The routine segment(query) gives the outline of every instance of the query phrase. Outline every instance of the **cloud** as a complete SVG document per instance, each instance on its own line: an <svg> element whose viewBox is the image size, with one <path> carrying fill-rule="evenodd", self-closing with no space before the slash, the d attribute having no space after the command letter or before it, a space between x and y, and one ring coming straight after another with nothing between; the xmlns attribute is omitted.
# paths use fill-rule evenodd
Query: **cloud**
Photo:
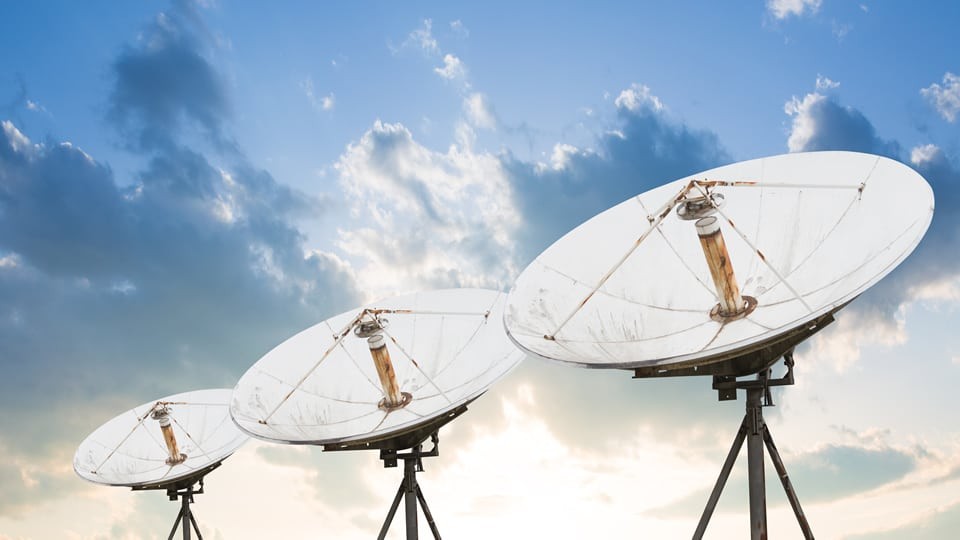
<svg viewBox="0 0 960 540"><path fill-rule="evenodd" d="M4 119L0 133L0 277L0 358L8 378L0 399L0 442L8 463L0 474L6 478L22 477L46 459L68 461L76 444L103 421L123 410L159 396L198 387L229 387L257 357L294 331L359 303L352 268L334 254L306 250L294 220L326 211L329 203L281 185L267 172L251 165L236 146L211 156L178 144L184 133L198 131L211 148L224 148L230 111L220 76L202 53L207 33L188 4L178 4L152 22L137 45L125 48L114 65L109 124L138 142L130 147L143 165L135 177L118 182L111 168L67 141L35 143ZM31 484L52 497L70 492L41 486L80 485L69 470L57 470L55 479L34 475L37 483L23 482L24 500L31 500ZM16 502L0 499L0 515L18 511Z"/></svg>
<svg viewBox="0 0 960 540"><path fill-rule="evenodd" d="M132 143L142 149L153 149L172 145L171 134L185 127L199 127L214 143L230 146L230 142L225 136L223 124L230 112L225 86L219 73L215 70L209 57L215 44L191 2L174 2L172 9L159 14L142 34L136 46L127 46L113 64L114 83L108 107L108 118L122 133L131 137Z"/></svg>
<svg viewBox="0 0 960 540"><path fill-rule="evenodd" d="M931 103L944 119L951 123L955 121L960 110L960 77L950 72L946 72L943 78L943 85L935 83L926 88L920 90L921 95Z"/></svg>
<svg viewBox="0 0 960 540"><path fill-rule="evenodd" d="M895 540L905 538L913 540L941 540L954 537L960 526L960 504L954 501L928 511L924 517L906 524L900 527L879 532L852 535L843 537L847 540Z"/></svg>
<svg viewBox="0 0 960 540"><path fill-rule="evenodd" d="M832 80L827 77L818 74L816 81L816 90L829 90L838 88L841 84Z"/></svg>
<svg viewBox="0 0 960 540"><path fill-rule="evenodd" d="M325 111L329 111L333 109L335 104L335 96L332 92L325 96L317 96L314 89L314 84L312 78L309 77L303 81L300 86L312 107L316 110L321 112Z"/></svg>
<svg viewBox="0 0 960 540"><path fill-rule="evenodd" d="M817 92L806 94L803 98L794 97L784 105L784 112L793 118L792 124L788 140L788 147L791 152L826 150L844 150L870 152L896 158L901 151L900 145L893 141L884 141L878 137L873 126L863 114L854 108L843 106L833 99Z"/></svg>
<svg viewBox="0 0 960 540"><path fill-rule="evenodd" d="M891 483L903 478L917 467L917 458L912 452L886 446L876 448L848 445L826 445L816 450L783 457L791 481L802 504L831 501L872 490ZM735 468L724 489L724 494L717 508L718 512L732 512L743 510L748 490L746 469L740 459L740 467ZM709 496L713 486L709 485L677 500L650 511L652 515L692 516L701 511ZM789 504L779 482L767 485L767 503L771 507ZM766 474L775 476L775 470ZM741 456L747 451L743 447Z"/></svg>
<svg viewBox="0 0 960 540"><path fill-rule="evenodd" d="M449 25L451 30L456 36L461 38L465 38L469 37L469 29L465 26L461 20L457 19L458 20L451 21Z"/></svg>
<svg viewBox="0 0 960 540"><path fill-rule="evenodd" d="M823 0L768 0L766 5L768 12L775 18L779 20L785 19L791 16L802 16L806 14L815 14L819 9Z"/></svg>
<svg viewBox="0 0 960 540"><path fill-rule="evenodd" d="M436 73L446 80L462 80L466 75L465 68L460 59L451 54L445 54L443 58L443 67L434 68L434 72Z"/></svg>
<svg viewBox="0 0 960 540"><path fill-rule="evenodd" d="M645 107L649 107L658 112L663 109L663 105L661 101L657 96L653 95L649 87L641 84L633 83L630 87L622 91L615 100L615 104L617 108L635 112Z"/></svg>
<svg viewBox="0 0 960 540"><path fill-rule="evenodd" d="M414 46L429 54L439 54L440 50L437 40L432 35L432 19L423 19L421 27L411 32L401 47Z"/></svg>
<svg viewBox="0 0 960 540"><path fill-rule="evenodd" d="M435 152L416 142L408 129L400 124L378 122L357 141L349 146L336 165L341 185L348 197L358 227L341 231L338 247L361 262L358 272L364 288L383 292L455 286L484 286L501 289L515 273L513 236L519 219L511 197L511 190L498 159L493 155L473 152L469 147L452 146L445 152Z"/></svg>
<svg viewBox="0 0 960 540"><path fill-rule="evenodd" d="M633 84L619 94L615 101L618 115L616 126L597 138L594 149L585 149L562 143L556 146L550 164L522 162L507 154L501 158L508 173L524 222L517 232L524 264L562 235L595 214L625 199L677 178L729 162L730 157L712 132L695 129L670 119L662 102L645 85Z"/></svg>
<svg viewBox="0 0 960 540"><path fill-rule="evenodd" d="M464 109L471 124L480 128L491 129L495 129L497 125L497 120L487 97L480 93L473 93L464 98Z"/></svg>
<svg viewBox="0 0 960 540"><path fill-rule="evenodd" d="M907 338L903 329L903 318L906 306L911 302L928 299L960 280L960 216L956 207L960 200L960 171L936 145L916 146L910 153L911 165L932 185L937 207L929 230L918 248L905 262L838 316L838 322L813 341L813 346L821 352L836 353L837 369L843 370L859 357L859 347L872 343L890 347L904 343ZM788 143L789 151L846 150L873 153L903 160L903 150L898 142L879 137L870 121L859 110L839 104L834 98L812 92L801 99L794 97L785 105L785 112L793 117ZM939 299L949 301L948 296ZM849 323L842 320L850 317Z"/></svg>

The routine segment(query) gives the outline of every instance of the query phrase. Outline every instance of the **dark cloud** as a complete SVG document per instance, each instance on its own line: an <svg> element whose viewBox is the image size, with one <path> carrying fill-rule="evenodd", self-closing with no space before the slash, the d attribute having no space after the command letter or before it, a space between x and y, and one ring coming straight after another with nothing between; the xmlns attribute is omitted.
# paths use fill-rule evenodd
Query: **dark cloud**
<svg viewBox="0 0 960 540"><path fill-rule="evenodd" d="M173 143L175 133L187 124L194 123L217 143L226 143L223 124L229 113L229 105L221 75L213 66L207 56L212 53L210 36L193 3L186 0L174 1L170 9L158 15L153 23L144 30L137 45L126 47L114 63L115 85L110 99L108 117L124 133L132 136L130 142L143 148L167 147Z"/></svg>
<svg viewBox="0 0 960 540"><path fill-rule="evenodd" d="M110 168L67 142L30 142L8 121L0 132L0 362L4 375L4 391L0 393L0 442L13 463L71 459L64 452L104 421L130 407L166 394L204 387L232 387L244 370L265 352L296 331L358 303L358 296L351 273L336 257L321 253L305 254L304 238L292 221L301 214L325 212L325 203L279 184L269 173L255 167L235 148L214 157L175 142L197 126L209 148L223 150L228 106L220 76L204 54L209 38L191 3L180 2L156 19L136 46L125 48L114 65L116 78L109 109L113 124L138 143L131 147L145 163L135 178L118 181ZM47 480L33 485L21 482L28 494L39 488L48 497L69 490L45 488ZM13 500L0 497L0 516L17 511ZM0 470L7 480L26 470L18 465Z"/></svg>
<svg viewBox="0 0 960 540"><path fill-rule="evenodd" d="M592 216L628 198L683 176L730 162L730 157L712 132L694 129L671 120L655 107L643 105L635 108L619 108L619 130L609 132L598 139L596 151L567 148L563 166L555 168L519 161L508 155L503 158L503 165L511 180L517 204L526 222L520 227L519 238L522 262L526 264L556 239Z"/></svg>
<svg viewBox="0 0 960 540"><path fill-rule="evenodd" d="M960 221L957 208L960 197L960 169L949 160L942 150L934 146L921 147L906 155L898 142L880 138L872 124L859 110L839 104L833 97L810 94L802 101L794 100L793 109L796 116L791 142L791 151L848 150L884 155L912 165L932 186L936 202L936 208L931 226L916 252L891 274L855 303L856 309L889 318L903 301L908 300L919 287L960 273Z"/></svg>
<svg viewBox="0 0 960 540"><path fill-rule="evenodd" d="M791 151L811 151L836 150L864 152L882 155L900 160L902 150L899 143L880 138L871 122L857 109L839 104L834 98L817 94L809 94L803 101L795 100L791 103L793 113L803 120L802 124L813 127L809 132L803 129L798 132L796 123L794 135L791 139Z"/></svg>

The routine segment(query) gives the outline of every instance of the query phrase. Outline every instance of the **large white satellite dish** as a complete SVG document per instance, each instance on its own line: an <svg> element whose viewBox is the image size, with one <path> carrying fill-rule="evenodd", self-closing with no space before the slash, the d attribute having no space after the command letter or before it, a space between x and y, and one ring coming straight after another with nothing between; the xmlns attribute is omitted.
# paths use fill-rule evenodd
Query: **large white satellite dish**
<svg viewBox="0 0 960 540"><path fill-rule="evenodd" d="M732 164L692 175L640 194L590 219L551 245L520 275L509 297L504 323L511 338L527 352L546 359L598 368L647 368L647 373L702 366L747 355L831 314L885 276L915 248L932 220L933 191L917 172L892 159L852 152L820 152L782 155ZM711 235L703 227L711 227L729 253L721 273L727 272L742 301L731 316L723 317L723 294L711 272L710 263L700 239Z"/></svg>
<svg viewBox="0 0 960 540"><path fill-rule="evenodd" d="M486 391L490 385L513 369L524 356L507 338L501 324L505 294L481 289L451 289L417 293L383 300L338 315L298 333L266 354L241 377L232 395L231 414L240 429L258 438L277 443L322 445L325 450L380 449L385 466L395 466L398 458L405 462L405 477L380 535L385 534L402 495L406 495L407 538L416 538L416 502L422 505L435 536L439 537L413 473L422 470L421 457L437 455L437 429L465 411L466 405ZM421 451L421 444L430 436L435 446L430 452ZM396 451L410 448L407 454Z"/></svg>
<svg viewBox="0 0 960 540"><path fill-rule="evenodd" d="M182 520L184 538L189 540L192 526L199 538L200 532L189 506L193 501L193 495L203 493L203 477L218 466L249 439L230 420L229 411L230 389L206 389L176 394L140 405L108 421L92 433L80 444L74 458L74 470L83 479L103 485L130 487L135 490L164 489L172 500L181 497L181 510L170 534L171 539ZM200 485L199 491L193 488L198 481Z"/></svg>
<svg viewBox="0 0 960 540"><path fill-rule="evenodd" d="M806 538L813 537L761 413L762 405L771 405L769 386L793 384L793 347L831 322L833 314L890 272L912 252L928 228L934 209L933 190L919 174L902 163L879 156L849 152L817 152L780 155L732 164L692 175L645 192L593 217L554 243L523 271L509 295L503 323L512 340L526 352L548 360L594 368L632 369L636 377L712 375L721 399L735 399L738 388L747 391L747 413L694 537L701 538L744 439L748 444L752 539L766 538L766 515L762 449L768 449ZM780 379L770 378L770 367L783 356L788 373ZM738 381L737 376L757 374L756 380Z"/></svg>

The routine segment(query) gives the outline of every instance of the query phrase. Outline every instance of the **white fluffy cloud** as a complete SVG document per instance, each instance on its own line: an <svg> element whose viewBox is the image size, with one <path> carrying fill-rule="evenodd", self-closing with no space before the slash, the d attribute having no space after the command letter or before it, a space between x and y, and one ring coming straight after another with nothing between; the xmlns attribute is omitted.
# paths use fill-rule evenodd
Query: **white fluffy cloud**
<svg viewBox="0 0 960 540"><path fill-rule="evenodd" d="M445 54L443 58L443 66L441 67L434 68L434 72L436 73L446 80L456 80L463 79L466 74L465 68L461 60L457 57L451 54Z"/></svg>
<svg viewBox="0 0 960 540"><path fill-rule="evenodd" d="M921 95L929 101L936 109L944 119L951 123L955 121L960 110L960 76L948 72L944 75L942 85L935 83L926 88L920 90Z"/></svg>
<svg viewBox="0 0 960 540"><path fill-rule="evenodd" d="M790 16L801 16L807 13L816 13L822 4L822 0L768 0L767 5L768 12L779 21Z"/></svg>
<svg viewBox="0 0 960 540"><path fill-rule="evenodd" d="M301 83L301 88L313 108L318 111L329 111L333 109L335 104L335 96L332 92L324 96L320 96L316 94L312 78L309 77Z"/></svg>
<svg viewBox="0 0 960 540"><path fill-rule="evenodd" d="M481 93L472 93L465 98L463 103L464 109L471 124L479 128L494 129L497 124L496 118L492 110L492 107L487 97Z"/></svg>
<svg viewBox="0 0 960 540"><path fill-rule="evenodd" d="M364 290L381 295L417 289L450 286L482 286L503 289L516 272L514 234L520 219L512 199L511 187L496 156L453 145L444 153L431 150L419 144L403 125L378 122L359 141L349 146L336 165L341 184L351 203L351 212L358 226L340 231L338 246L358 262L358 277Z"/></svg>
<svg viewBox="0 0 960 540"><path fill-rule="evenodd" d="M834 81L829 78L819 74L818 73L816 81L816 90L829 90L837 88L840 86L840 83Z"/></svg>
<svg viewBox="0 0 960 540"><path fill-rule="evenodd" d="M825 101L825 96L816 92L805 95L802 99L794 96L784 105L784 113L794 117L787 144L790 152L802 151L809 143L817 132L817 123L812 111L816 106Z"/></svg>
<svg viewBox="0 0 960 540"><path fill-rule="evenodd" d="M651 90L648 86L641 84L633 83L630 87L622 91L615 100L616 107L634 112L643 106L650 106L654 111L659 111L663 109L663 105L660 99L656 96L652 94Z"/></svg>

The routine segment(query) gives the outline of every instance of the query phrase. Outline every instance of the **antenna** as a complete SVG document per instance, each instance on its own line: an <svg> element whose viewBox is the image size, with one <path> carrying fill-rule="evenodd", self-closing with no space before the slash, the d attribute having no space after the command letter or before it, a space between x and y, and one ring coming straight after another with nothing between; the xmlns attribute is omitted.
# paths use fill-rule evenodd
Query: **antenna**
<svg viewBox="0 0 960 540"><path fill-rule="evenodd" d="M806 538L813 538L762 414L762 407L773 405L769 387L793 384L793 348L832 322L834 314L894 269L915 249L930 224L934 207L932 189L920 175L903 164L884 157L852 152L818 152L780 155L728 165L683 178L638 195L591 218L551 245L520 274L508 298L504 322L509 337L524 351L547 360L595 368L632 370L635 378L710 375L721 400L736 399L738 389L747 392L746 415L694 538L701 538L743 441L747 441L752 539L766 538L763 451L770 453ZM788 372L773 379L771 368L782 358Z"/></svg>
<svg viewBox="0 0 960 540"><path fill-rule="evenodd" d="M469 404L517 365L524 355L509 342L501 324L506 295L497 291L478 289L446 289L390 298L332 317L291 337L258 360L240 379L233 393L230 412L239 428L254 437L277 443L318 445L326 451L379 450L384 467L396 467L399 460L404 462L404 478L380 532L381 540L386 534L401 501L405 500L406 533L408 540L417 539L417 504L423 509L435 539L441 538L415 475L423 470L422 458L439 456L439 429L466 411ZM431 450L422 447L429 438Z"/></svg>
<svg viewBox="0 0 960 540"><path fill-rule="evenodd" d="M231 391L227 389L209 389L181 393L143 404L121 414L99 427L80 444L74 458L74 470L83 479L102 485L129 487L134 490L165 490L171 502L181 498L181 508L168 538L172 539L182 523L183 540L190 540L192 531L203 540L191 507L194 495L203 493L204 478L249 439L229 419L229 402Z"/></svg>

